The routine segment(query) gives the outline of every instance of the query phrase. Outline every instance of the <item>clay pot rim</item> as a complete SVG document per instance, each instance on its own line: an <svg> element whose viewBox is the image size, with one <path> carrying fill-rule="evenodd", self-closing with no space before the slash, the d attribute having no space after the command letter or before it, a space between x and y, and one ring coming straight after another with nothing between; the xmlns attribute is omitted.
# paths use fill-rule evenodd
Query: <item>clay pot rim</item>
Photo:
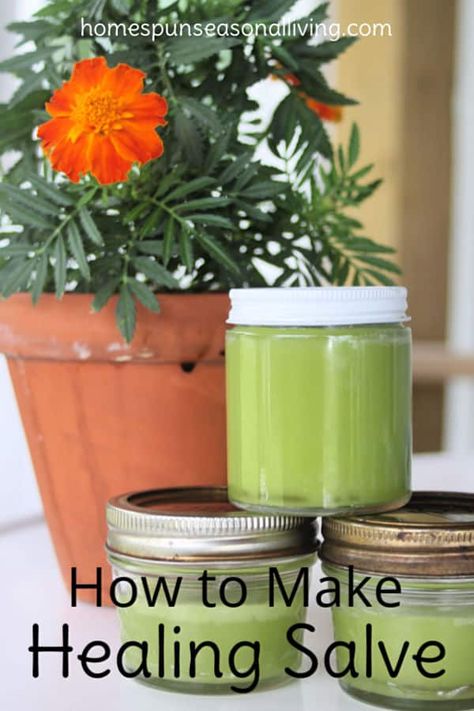
<svg viewBox="0 0 474 711"><path fill-rule="evenodd" d="M73 291L64 293L63 297L58 299L54 292L44 292L41 296L36 305L31 302L31 293L28 291L20 291L6 298L0 297L0 305L17 300L26 299L30 301L33 308L37 308L46 301L51 301L60 305L64 300L94 298L95 294L92 292L79 292ZM228 290L195 292L191 291L160 291L154 292L157 298L182 297L211 297L224 296L228 295ZM110 297L110 301L117 300L119 295L115 293Z"/></svg>
<svg viewBox="0 0 474 711"><path fill-rule="evenodd" d="M36 305L32 303L30 293L22 292L0 301L0 350L10 358L50 360L109 361L116 363L132 361L143 363L177 363L218 362L223 360L225 327L229 304L227 292L160 292L156 294L161 306L160 312L156 314L137 303L137 328L133 341L128 345L118 331L115 320L115 311L118 295L114 294L104 308L96 313L91 308L93 293L67 293L60 301L53 293L44 294Z"/></svg>

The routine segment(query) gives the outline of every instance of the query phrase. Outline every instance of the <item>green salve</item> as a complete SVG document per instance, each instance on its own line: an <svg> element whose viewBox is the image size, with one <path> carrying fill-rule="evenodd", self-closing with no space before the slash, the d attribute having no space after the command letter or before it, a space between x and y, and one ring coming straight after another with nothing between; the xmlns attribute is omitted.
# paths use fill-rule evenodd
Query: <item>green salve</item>
<svg viewBox="0 0 474 711"><path fill-rule="evenodd" d="M396 507L405 503L410 491L411 428L411 329L397 325L363 326L286 328L236 326L228 332L226 344L228 416L228 463L229 497L234 503L250 509L302 512L315 515L354 510L366 511Z"/></svg>
<svg viewBox="0 0 474 711"><path fill-rule="evenodd" d="M279 683L286 678L285 667L297 671L301 663L301 652L287 641L288 628L304 622L306 614L302 596L299 592L289 608L279 598L273 608L268 606L268 589L263 582L258 583L247 577L248 599L241 607L228 607L219 602L212 608L204 607L198 586L186 584L181 588L179 600L174 608L161 603L151 608L141 595L132 607L119 609L122 642L148 643L146 664L149 675L139 674L149 683L188 692L227 692L236 689L258 688ZM142 668L143 649L135 644L130 646L125 655L125 666L131 673ZM212 642L216 650L206 646L195 657L195 675L191 675L191 645L199 645L204 642ZM160 624L164 627L162 640L159 639L158 628ZM295 640L302 641L302 632L293 634ZM254 647L243 643L259 644L257 656ZM232 589L227 587L232 602Z"/></svg>
<svg viewBox="0 0 474 711"><path fill-rule="evenodd" d="M391 708L436 709L474 709L474 581L468 584L459 583L453 590L424 591L420 583L416 598L404 583L400 608L386 609L376 605L372 609L362 606L334 608L333 613L335 640L354 643L358 650L356 661L360 671L357 679L348 675L341 679L341 685L351 694L361 699ZM424 667L428 672L441 675L429 679L419 672L412 656L425 644L431 641L442 645L446 651L443 658ZM390 675L376 645L383 641L393 669L398 665L405 642L409 642L409 648L398 673L395 677ZM373 628L373 640L372 675L368 678L364 671L366 662L366 627L369 623ZM337 658L339 669L346 669L348 662L348 652L342 649ZM439 654L438 647L431 647L425 650L425 656L433 658Z"/></svg>

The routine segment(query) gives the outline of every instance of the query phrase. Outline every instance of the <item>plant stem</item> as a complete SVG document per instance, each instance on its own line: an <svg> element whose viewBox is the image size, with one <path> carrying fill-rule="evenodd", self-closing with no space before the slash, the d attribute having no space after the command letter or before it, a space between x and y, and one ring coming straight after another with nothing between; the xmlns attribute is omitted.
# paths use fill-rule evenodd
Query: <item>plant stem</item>
<svg viewBox="0 0 474 711"><path fill-rule="evenodd" d="M188 228L188 222L174 211L174 210L161 201L151 197L147 199L149 202L162 209L170 215L178 222L183 225L183 227Z"/></svg>
<svg viewBox="0 0 474 711"><path fill-rule="evenodd" d="M167 91L169 100L171 104L176 105L177 101L172 84L171 83L167 71L166 62L167 64L166 58L164 52L163 45L160 43L158 46L158 56L160 71L162 79Z"/></svg>
<svg viewBox="0 0 474 711"><path fill-rule="evenodd" d="M67 215L63 221L57 226L50 236L49 236L40 249L38 249L35 256L41 256L52 242L57 238L67 224L78 214L80 210L84 205L76 206L73 211ZM90 202L95 195L98 189L98 186L95 186L87 202Z"/></svg>
<svg viewBox="0 0 474 711"><path fill-rule="evenodd" d="M129 277L129 266L131 257L130 256L130 252L134 246L134 241L130 240L126 245L127 251L123 259L123 266L120 281L123 284L127 284Z"/></svg>

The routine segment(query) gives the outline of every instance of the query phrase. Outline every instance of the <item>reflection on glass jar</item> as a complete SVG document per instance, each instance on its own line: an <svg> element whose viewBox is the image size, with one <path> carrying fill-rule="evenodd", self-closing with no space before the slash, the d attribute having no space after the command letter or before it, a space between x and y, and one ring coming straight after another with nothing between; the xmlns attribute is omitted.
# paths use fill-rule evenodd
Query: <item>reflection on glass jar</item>
<svg viewBox="0 0 474 711"><path fill-rule="evenodd" d="M149 683L181 691L206 692L247 691L288 680L284 667L297 671L300 665L301 652L287 642L288 628L304 622L306 614L302 593L298 592L291 606L286 606L280 597L273 608L268 605L268 566L277 566L284 585L291 589L302 566L312 566L317 545L315 525L306 519L291 517L257 516L239 511L228 503L226 490L196 488L155 491L115 498L108 505L108 555L113 568L121 627L122 642L126 644L124 663L127 673ZM143 664L143 643L147 644L146 669Z"/></svg>
<svg viewBox="0 0 474 711"><path fill-rule="evenodd" d="M405 326L406 290L399 287L332 287L291 289L244 289L231 291L232 308L228 322L236 325L228 331L226 344L229 496L241 508L316 515L352 511L377 511L397 508L407 501L410 491L411 451L411 331Z"/></svg>
<svg viewBox="0 0 474 711"><path fill-rule="evenodd" d="M355 645L358 676L347 673L340 679L343 689L357 698L389 708L404 709L474 709L474 495L416 493L409 504L399 512L371 517L328 519L323 525L325 540L321 552L325 574L338 578L347 589L347 572L349 564L356 572L356 583L370 575L370 582L363 587L370 607L357 595L352 606L344 604L333 609L335 640ZM375 596L375 587L384 576L396 576L402 589L397 607L383 607ZM350 663L349 647L340 646L337 659L339 671L344 672Z"/></svg>

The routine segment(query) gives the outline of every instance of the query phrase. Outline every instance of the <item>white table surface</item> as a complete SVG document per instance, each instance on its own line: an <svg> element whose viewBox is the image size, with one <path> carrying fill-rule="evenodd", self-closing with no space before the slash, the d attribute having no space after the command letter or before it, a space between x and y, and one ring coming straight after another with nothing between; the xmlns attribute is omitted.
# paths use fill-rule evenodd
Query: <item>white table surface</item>
<svg viewBox="0 0 474 711"><path fill-rule="evenodd" d="M78 653L93 639L104 639L113 648L119 644L116 615L114 609L100 609L84 604L72 610L58 571L56 562L45 524L40 520L20 523L0 533L1 590L0 595L1 624L0 647L0 708L10 711L98 711L102 709L117 711L156 711L161 708L174 711L212 711L244 709L248 711L315 711L360 711L371 708L348 697L339 688L337 682L320 671L307 680L294 682L278 689L239 695L209 697L178 694L151 689L134 681L123 679L116 670L104 679L96 680L86 677L77 662L71 657L71 675L67 680L61 677L61 660L57 654L40 655L40 678L33 679L31 673L31 656L27 648L31 643L32 623L40 623L41 644L58 645L61 640L61 625L68 621L70 628L70 642ZM414 458L414 488L419 489L474 491L474 457L455 457L447 455L425 455ZM309 619L317 628L314 648L318 657L331 641L330 618L326 611L312 608Z"/></svg>

